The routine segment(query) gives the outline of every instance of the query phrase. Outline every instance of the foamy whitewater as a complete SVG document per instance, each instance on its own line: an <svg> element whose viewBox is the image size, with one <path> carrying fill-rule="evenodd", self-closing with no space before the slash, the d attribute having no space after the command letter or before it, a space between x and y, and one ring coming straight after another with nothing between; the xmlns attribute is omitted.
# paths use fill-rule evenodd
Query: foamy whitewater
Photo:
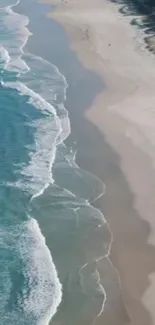
<svg viewBox="0 0 155 325"><path fill-rule="evenodd" d="M25 325L47 325L56 313L53 322L61 324L73 324L78 322L80 311L86 301L86 306L92 298L99 300L98 308L92 319L99 317L103 311L106 294L100 282L100 277L96 264L98 260L108 255L111 236L102 236L107 233L107 225L102 213L89 204L104 193L104 186L98 179L89 173L80 169L75 162L76 150L66 147L64 143L70 132L70 123L67 110L64 105L66 97L67 82L56 66L30 53L24 52L24 47L31 33L28 29L29 22L28 17L15 13L16 7L19 3L12 0L1 0L0 7L0 26L1 30L0 41L0 136L1 140L0 147L1 160L0 165L0 284L0 323L4 325L16 324ZM71 312L73 303L74 314ZM92 239L93 246L89 245Z"/></svg>

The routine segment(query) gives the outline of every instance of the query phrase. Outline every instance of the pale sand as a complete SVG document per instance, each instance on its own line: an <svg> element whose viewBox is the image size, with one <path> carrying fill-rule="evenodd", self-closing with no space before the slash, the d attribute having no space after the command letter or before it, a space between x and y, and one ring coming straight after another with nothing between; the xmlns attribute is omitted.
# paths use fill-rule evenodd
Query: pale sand
<svg viewBox="0 0 155 325"><path fill-rule="evenodd" d="M154 248L155 242L155 165L155 65L153 56L146 51L137 30L129 24L130 19L122 16L118 11L118 6L105 0L48 0L57 5L55 10L51 15L63 25L71 38L71 45L84 65L102 75L105 85L104 92L97 97L92 105L86 113L87 119L94 123L105 137L107 142L113 147L120 157L122 171L134 196L134 207L143 220L147 221L149 225L141 222L141 227L128 212L129 203L127 198L123 196L123 190L119 182L113 184L107 188L107 218L114 236L111 258L119 273L125 305L132 325L148 325L141 304L148 310L152 318L152 324L155 324L155 310L154 306L155 296L155 252ZM144 245L143 237L149 244Z"/></svg>

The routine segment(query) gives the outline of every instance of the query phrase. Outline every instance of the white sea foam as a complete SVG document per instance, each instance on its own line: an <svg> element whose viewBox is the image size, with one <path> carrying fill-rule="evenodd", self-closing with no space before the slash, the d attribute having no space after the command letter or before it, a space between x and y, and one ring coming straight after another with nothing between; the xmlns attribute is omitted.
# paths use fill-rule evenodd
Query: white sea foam
<svg viewBox="0 0 155 325"><path fill-rule="evenodd" d="M4 47L0 45L0 68L1 68L5 69L9 63L10 61L10 57L8 52Z"/></svg>
<svg viewBox="0 0 155 325"><path fill-rule="evenodd" d="M19 93L19 94L24 96L28 96L28 102L33 105L38 109L42 111L44 113L46 112L51 114L52 113L55 117L56 115L56 111L54 107L49 103L45 100L39 94L34 92L33 90L29 88L25 85L23 83L16 81L18 82L5 82L4 87L13 88L11 89L16 89Z"/></svg>
<svg viewBox="0 0 155 325"><path fill-rule="evenodd" d="M28 282L28 289L23 289L21 298L17 300L25 314L18 315L13 311L4 316L3 324L7 324L11 320L21 321L21 323L26 324L24 318L29 320L29 315L33 316L38 325L44 325L48 324L51 318L55 313L61 301L62 294L61 285L49 250L45 243L45 239L41 233L36 220L30 219L27 223L23 224L22 232L17 241L19 245L19 250L25 266L24 271L24 275ZM3 87L9 87L17 90L20 95L27 97L29 104L33 105L40 113L41 117L29 125L34 129L34 136L35 144L30 148L29 159L29 163L24 165L20 174L25 177L20 179L14 185L27 190L34 196L38 196L42 194L52 180L53 182L51 170L55 157L57 144L63 140L65 136L61 136L63 130L61 122L52 103L48 101L46 97L47 93L47 78L43 80L45 92L43 97L43 91L36 92L38 89L28 87L22 82L3 82ZM29 21L28 17L13 12L13 9L20 1L10 5L6 0L3 7L3 3L0 4L0 9L2 29L9 37L5 39L1 39L0 56L0 68L18 73L19 79L30 71L30 68L23 58L23 49L28 39L31 34L27 27ZM57 77L64 82L63 77L55 66L55 78ZM60 89L65 93L66 86L63 82ZM33 71L29 80L35 79ZM52 77L52 73L49 77L49 88ZM9 297L11 282L8 290L7 299ZM63 111L65 114L66 110L63 106ZM9 36L13 40L10 43ZM64 134L67 136L66 129ZM55 96L54 92L53 88L53 95Z"/></svg>
<svg viewBox="0 0 155 325"><path fill-rule="evenodd" d="M58 279L57 272L54 264L49 250L46 244L45 239L42 234L40 230L39 226L36 220L31 218L23 227L23 232L20 237L19 246L19 251L22 259L24 259L24 264L26 261L26 265L24 268L24 276L28 283L28 290L23 291L20 303L26 315L33 315L34 319L37 319L39 325L44 325L48 324L51 318L55 313L59 304L60 304L62 295L61 285ZM27 249L29 246L29 250Z"/></svg>
<svg viewBox="0 0 155 325"><path fill-rule="evenodd" d="M30 89L31 88L35 91L36 91L35 87L40 90L41 93L44 98L45 95L46 100L50 102L53 98L56 99L55 96L61 96L61 102L64 102L66 99L66 90L68 86L66 79L60 72L57 67L49 62L38 56L33 55L33 54L28 53L23 57L25 57L29 64L29 66L33 72L33 78L32 78L28 81L28 85ZM34 75L35 77L35 84L34 81ZM26 74L27 77L30 74Z"/></svg>
<svg viewBox="0 0 155 325"><path fill-rule="evenodd" d="M18 81L14 82L4 82L2 86L16 89L21 96L26 96L28 103L34 106L40 113L41 117L29 124L34 130L34 136L35 144L30 148L29 159L29 163L21 166L21 178L14 185L27 190L32 194L32 199L42 194L49 184L53 182L52 173L52 167L55 159L57 147L70 133L70 122L68 117L68 113L63 104L66 98L66 93L67 83L65 78L55 66L39 57L29 54L28 60L25 61L26 56L23 51L25 45L29 37L30 33L27 27L29 21L27 17L14 13L12 9L18 2L14 5L8 6L4 11L4 27L9 29L10 35L13 30L13 34L14 49L9 42L2 42L4 61L4 68L10 71L14 71L18 73ZM21 228L18 244L19 255L24 264L24 277L27 281L27 288L22 288L22 293L18 299L18 303L21 307L27 320L31 317L38 321L34 325L47 325L51 318L56 312L62 297L62 290L58 275L49 250L36 220L30 218L29 221L24 223ZM102 292L103 288L100 284L99 274L96 269L94 281L96 281L99 288ZM22 320L21 316L15 315L13 318L25 324L29 323ZM13 315L9 315L9 320L12 319ZM86 200L84 204L89 204ZM31 324L33 325L32 319Z"/></svg>
<svg viewBox="0 0 155 325"><path fill-rule="evenodd" d="M26 84L29 89L33 89L33 91L39 93L42 98L46 100L46 103L56 106L57 114L59 118L61 125L62 132L61 133L61 139L63 140L67 138L70 132L70 122L67 109L65 108L64 103L66 99L66 90L68 86L67 82L64 76L60 72L57 67L50 63L40 57L31 54L27 54L24 56L28 62L30 67L30 71L22 76L21 79L24 84Z"/></svg>
<svg viewBox="0 0 155 325"><path fill-rule="evenodd" d="M31 34L26 26L30 23L28 17L18 14L13 11L13 7L17 6L19 2L18 0L15 4L10 5L2 7L1 8L1 18L3 18L3 23L1 23L1 28L7 30L11 37L13 42L13 47L11 42L5 39L1 40L1 44L9 54L10 58L10 59L5 66L5 69L19 73L23 73L28 72L29 68L25 61L22 59L23 49L28 39Z"/></svg>
<svg viewBox="0 0 155 325"><path fill-rule="evenodd" d="M38 193L42 193L42 188L46 188L49 183L53 182L52 175L52 167L55 157L57 144L62 141L61 137L62 129L61 123L59 119L53 106L44 100L41 96L22 84L17 82L13 82L11 83L5 83L4 86L6 87L10 87L17 90L20 95L24 95L28 96L28 102L34 106L43 113L43 117L35 121L30 126L34 128L35 132L34 139L35 137L35 144L30 152L29 156L30 160L28 165L25 165L22 169L21 174L25 176L24 185L19 180L18 185L25 187L30 190L30 191L35 197Z"/></svg>
<svg viewBox="0 0 155 325"><path fill-rule="evenodd" d="M0 228L1 255L4 254L5 258L5 263L2 263L0 277L0 320L3 325L13 324L17 321L24 325L30 323L33 325L48 325L51 318L56 312L62 297L62 288L58 278L57 272L47 245L36 220L29 218L29 220L18 226L13 226L6 228ZM21 267L20 272L24 278L25 285L20 287L20 282L19 285L19 294L17 295L16 306L13 310L9 308L6 314L6 310L9 299L14 300L16 294L13 288L14 284L9 276L14 272L18 273L18 264ZM14 259L11 257L13 253ZM17 311L21 309L21 313Z"/></svg>
<svg viewBox="0 0 155 325"><path fill-rule="evenodd" d="M6 306L11 293L12 285L9 273L9 270L7 260L7 256L5 256L5 263L1 263L4 261L2 259L1 262L0 281L0 316L5 310L5 306ZM5 239L7 238L8 240L8 232L6 232L1 226L0 228L0 246L1 248L0 253L0 257L2 256L3 250L6 250L8 245L7 244Z"/></svg>

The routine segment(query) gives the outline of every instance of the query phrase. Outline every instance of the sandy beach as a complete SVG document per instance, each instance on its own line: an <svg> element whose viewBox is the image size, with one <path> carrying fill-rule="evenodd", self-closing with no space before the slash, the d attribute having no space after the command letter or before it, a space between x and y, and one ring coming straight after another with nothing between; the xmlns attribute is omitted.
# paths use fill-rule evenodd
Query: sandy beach
<svg viewBox="0 0 155 325"><path fill-rule="evenodd" d="M119 6L106 0L63 0L48 0L56 5L55 9L49 15L63 25L70 37L72 49L77 53L78 57L85 67L96 72L103 78L104 90L94 101L93 105L86 110L86 117L100 132L106 142L115 151L115 157L104 149L103 154L99 143L99 150L93 147L89 148L89 153L97 153L92 158L92 162L86 157L82 167L88 169L87 165L89 160L89 169L102 179L106 185L106 194L97 204L103 210L113 235L113 242L110 258L116 270L116 276L120 282L124 304L124 309L119 305L117 297L107 293L107 301L105 307L110 310L111 318L107 318L102 315L96 320L96 324L114 325L119 324L142 325L155 324L154 296L155 292L155 220L154 216L155 206L154 196L155 184L155 94L154 90L155 80L155 59L145 48L142 37L137 29L130 25L130 17L124 17L118 12ZM99 269L102 277L109 267L106 263L99 262Z"/></svg>

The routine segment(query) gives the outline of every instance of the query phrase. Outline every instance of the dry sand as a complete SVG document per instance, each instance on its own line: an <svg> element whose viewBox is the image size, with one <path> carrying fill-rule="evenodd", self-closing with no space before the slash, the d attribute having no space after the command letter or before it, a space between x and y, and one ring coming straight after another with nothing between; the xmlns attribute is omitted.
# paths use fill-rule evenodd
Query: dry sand
<svg viewBox="0 0 155 325"><path fill-rule="evenodd" d="M123 188L118 176L107 185L107 193L104 199L106 203L106 216L114 237L114 242L112 248L111 259L117 270L120 278L125 305L130 321L119 322L115 318L115 324L149 325L146 310L150 313L151 319L150 323L155 325L155 310L154 306L155 296L155 182L155 64L153 56L145 49L140 32L130 25L130 18L124 17L118 12L118 5L111 3L106 0L48 0L57 5L51 15L63 25L71 38L71 45L84 65L88 68L95 71L103 77L105 89L94 101L93 105L88 110L85 117L95 124L111 146L116 151L120 158L121 169L134 197L133 207L142 220L135 219L129 212L131 203L123 192ZM97 324L103 324L102 317ZM112 325L114 321L110 322L104 325Z"/></svg>

